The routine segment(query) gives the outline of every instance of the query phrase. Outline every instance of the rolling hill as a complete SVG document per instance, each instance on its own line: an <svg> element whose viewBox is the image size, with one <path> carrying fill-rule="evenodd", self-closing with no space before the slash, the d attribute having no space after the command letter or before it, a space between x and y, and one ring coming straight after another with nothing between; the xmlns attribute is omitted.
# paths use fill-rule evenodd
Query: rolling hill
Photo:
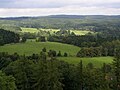
<svg viewBox="0 0 120 90"><path fill-rule="evenodd" d="M39 54L40 52L44 47L48 50L52 49L53 50L57 51L57 52L61 51L62 54L66 52L67 53L71 56L75 56L76 54L80 49L79 47L71 45L65 44L54 42L35 42L33 39L32 41L30 40L25 43L10 44L4 45L5 46L0 46L0 52L7 52L11 54L14 54L12 53L16 52L21 55L25 54L26 55L32 55L34 53Z"/></svg>

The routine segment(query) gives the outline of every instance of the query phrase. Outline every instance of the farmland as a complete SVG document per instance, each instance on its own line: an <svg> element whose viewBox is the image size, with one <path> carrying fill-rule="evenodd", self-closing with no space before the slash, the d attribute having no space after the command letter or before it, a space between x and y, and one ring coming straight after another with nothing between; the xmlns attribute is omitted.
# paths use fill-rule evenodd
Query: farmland
<svg viewBox="0 0 120 90"><path fill-rule="evenodd" d="M86 58L72 57L60 57L57 59L62 60L71 64L77 65L82 59L84 65L87 65L89 63L94 63L92 64L96 67L100 67L104 64L103 63L111 64L113 60L113 57L96 57L90 58L84 57Z"/></svg>
<svg viewBox="0 0 120 90"><path fill-rule="evenodd" d="M59 29L48 29L38 28L40 29L34 28L20 28L23 30L19 32L26 33L26 32L33 33L37 33L41 31L49 31L51 35L52 34L53 34L61 30ZM94 32L87 30L70 30L70 32L73 32L77 35L84 35L90 33L94 33Z"/></svg>

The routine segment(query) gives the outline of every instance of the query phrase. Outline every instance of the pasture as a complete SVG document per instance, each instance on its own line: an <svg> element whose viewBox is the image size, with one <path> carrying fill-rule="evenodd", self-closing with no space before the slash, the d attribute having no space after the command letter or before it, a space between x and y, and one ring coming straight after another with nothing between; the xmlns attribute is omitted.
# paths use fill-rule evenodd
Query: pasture
<svg viewBox="0 0 120 90"><path fill-rule="evenodd" d="M51 50L49 49L54 50L58 52L61 51L62 54L66 52L67 53L69 54L67 55L73 56L77 55L75 54L81 49L79 47L71 45L65 44L54 42L36 42L33 40L29 40L25 43L21 43L13 44L9 44L2 46L0 46L0 52L7 52L11 54L14 54L12 53L16 52L21 55L25 54L26 55L32 55L34 53L39 54L40 52L44 47L48 50Z"/></svg>
<svg viewBox="0 0 120 90"><path fill-rule="evenodd" d="M84 57L86 58L72 57L60 57L57 59L62 60L71 64L77 65L81 60L83 61L83 65L87 65L89 63L94 63L92 64L96 67L100 67L104 64L103 63L109 64L112 63L113 59L113 57L96 57L90 58Z"/></svg>

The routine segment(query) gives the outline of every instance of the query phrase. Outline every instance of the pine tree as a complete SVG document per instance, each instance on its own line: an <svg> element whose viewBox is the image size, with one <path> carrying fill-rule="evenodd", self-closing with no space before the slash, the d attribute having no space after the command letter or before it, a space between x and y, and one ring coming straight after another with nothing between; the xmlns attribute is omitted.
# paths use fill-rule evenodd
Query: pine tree
<svg viewBox="0 0 120 90"><path fill-rule="evenodd" d="M76 76L77 86L76 90L83 90L83 64L81 60L77 67L77 71L75 72L77 72Z"/></svg>
<svg viewBox="0 0 120 90"><path fill-rule="evenodd" d="M114 70L115 80L114 78L115 83L114 87L115 86L114 88L117 90L120 90L120 49L117 49L116 52L114 62L113 61Z"/></svg>
<svg viewBox="0 0 120 90"><path fill-rule="evenodd" d="M61 55L61 51L59 51L57 55L59 57L63 56Z"/></svg>
<svg viewBox="0 0 120 90"><path fill-rule="evenodd" d="M0 90L16 90L15 79L13 76L6 76L1 70L0 73Z"/></svg>

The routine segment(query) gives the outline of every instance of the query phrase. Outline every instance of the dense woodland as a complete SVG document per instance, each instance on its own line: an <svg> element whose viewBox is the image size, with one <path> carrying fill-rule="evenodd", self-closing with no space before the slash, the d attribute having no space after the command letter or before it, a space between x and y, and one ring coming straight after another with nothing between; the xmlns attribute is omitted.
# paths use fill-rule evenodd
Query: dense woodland
<svg viewBox="0 0 120 90"><path fill-rule="evenodd" d="M105 64L105 62L101 68L96 68L92 63L88 63L88 64L84 66L81 59L78 65L74 65L57 59L57 57L68 57L68 53L65 52L62 56L61 51L57 52L54 50L46 50L46 47L41 50L39 54L32 53L34 54L28 56L24 55L19 55L18 53L10 54L6 52L0 52L0 90L120 90L120 24L119 26L120 20L120 16L77 16L57 15L59 16L37 17L32 17L4 18L0 18L0 32L0 47L6 44L19 43L25 43L27 39L35 39L36 42L47 42L45 41L53 42L57 42L69 44L77 46L82 49L76 53L76 57L93 57L108 56L112 56L115 58L111 64ZM38 30L41 28L60 29L60 31L54 32L53 36L49 31L41 31L38 33L20 33L21 29L20 27L37 28ZM96 33L89 33L85 35L81 36L69 31L71 30L77 30L75 29L82 30L88 30Z"/></svg>
<svg viewBox="0 0 120 90"><path fill-rule="evenodd" d="M8 31L1 29L0 30L0 45L2 45L12 43L18 43L20 38L19 36L20 35L13 32L9 31Z"/></svg>

